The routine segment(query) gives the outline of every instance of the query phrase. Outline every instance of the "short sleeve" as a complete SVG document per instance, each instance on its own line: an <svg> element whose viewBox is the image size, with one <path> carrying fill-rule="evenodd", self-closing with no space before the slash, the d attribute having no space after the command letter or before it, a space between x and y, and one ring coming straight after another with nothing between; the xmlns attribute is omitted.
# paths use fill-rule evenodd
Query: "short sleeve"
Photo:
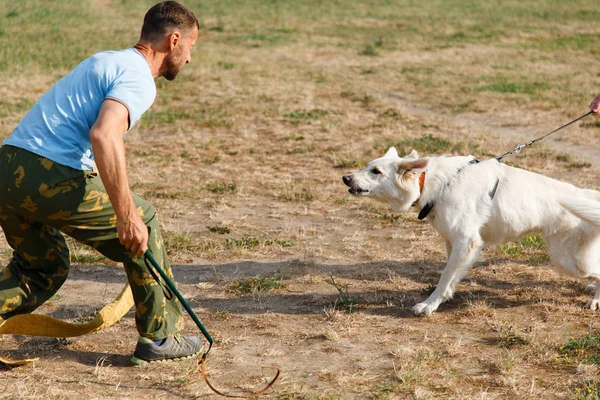
<svg viewBox="0 0 600 400"><path fill-rule="evenodd" d="M129 110L129 130L139 121L144 112L146 112L154 102L156 94L156 87L153 79L145 76L144 74L138 71L130 69L125 69L122 74L114 80L105 98L115 100L123 104Z"/></svg>

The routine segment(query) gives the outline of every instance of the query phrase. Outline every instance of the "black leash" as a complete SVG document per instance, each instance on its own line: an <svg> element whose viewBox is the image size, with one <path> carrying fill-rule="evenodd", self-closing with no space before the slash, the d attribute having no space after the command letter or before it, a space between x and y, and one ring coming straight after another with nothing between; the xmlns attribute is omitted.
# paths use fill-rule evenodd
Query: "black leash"
<svg viewBox="0 0 600 400"><path fill-rule="evenodd" d="M506 153L496 158L497 161L500 162L506 157L519 152L524 148L531 145L564 128L584 118L593 113L593 111L589 111L589 112L577 118L546 134L528 142L521 144L517 146L513 150ZM426 204L422 208L418 215L418 219L421 220L427 217L430 213L435 205L435 201L431 201ZM493 199L495 195L499 185L500 181L498 177L493 187L488 193L491 199ZM468 165L473 164L479 163L480 162L476 159L469 161ZM457 175L464 168L464 166L457 171Z"/></svg>
<svg viewBox="0 0 600 400"><path fill-rule="evenodd" d="M561 130L566 127L584 118L593 113L593 111L589 111L589 112L577 118L558 128L546 134L531 141L521 144L517 146L513 150L506 153L496 158L499 162L504 158L513 154L519 152L524 148L531 145L536 142L541 140L554 133Z"/></svg>

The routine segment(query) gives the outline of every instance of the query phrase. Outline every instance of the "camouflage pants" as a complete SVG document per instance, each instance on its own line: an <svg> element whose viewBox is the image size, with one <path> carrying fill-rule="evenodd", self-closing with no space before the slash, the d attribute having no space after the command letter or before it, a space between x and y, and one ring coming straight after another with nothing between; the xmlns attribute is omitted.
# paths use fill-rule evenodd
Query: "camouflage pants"
<svg viewBox="0 0 600 400"><path fill-rule="evenodd" d="M181 306L176 298L169 299L165 297L162 287L151 277L142 257L135 257L121 245L117 236L115 212L99 176L94 172L77 170L61 165L22 149L4 145L0 150L0 225L9 244L14 250L13 258L0 275L0 316L5 319L17 314L30 313L55 294L66 280L70 265L69 251L63 233L91 246L111 260L123 263L132 291L136 308L135 321L140 335L156 341L183 330L183 320ZM168 276L173 277L163 244L155 211L152 205L134 195L137 208L149 230L149 249Z"/></svg>

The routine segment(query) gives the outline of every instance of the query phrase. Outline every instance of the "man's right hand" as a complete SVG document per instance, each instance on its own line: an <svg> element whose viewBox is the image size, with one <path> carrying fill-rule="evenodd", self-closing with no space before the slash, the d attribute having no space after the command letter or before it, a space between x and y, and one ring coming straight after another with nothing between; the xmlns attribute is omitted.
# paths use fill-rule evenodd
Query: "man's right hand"
<svg viewBox="0 0 600 400"><path fill-rule="evenodd" d="M142 255L148 250L148 239L149 235L147 226L139 215L136 213L127 218L117 221L117 232L120 243L128 250L135 254Z"/></svg>

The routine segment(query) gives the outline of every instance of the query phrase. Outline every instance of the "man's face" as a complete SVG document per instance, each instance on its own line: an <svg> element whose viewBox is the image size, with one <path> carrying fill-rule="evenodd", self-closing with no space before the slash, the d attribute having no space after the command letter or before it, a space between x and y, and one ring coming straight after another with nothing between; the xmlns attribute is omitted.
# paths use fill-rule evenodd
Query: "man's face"
<svg viewBox="0 0 600 400"><path fill-rule="evenodd" d="M199 34L198 29L194 28L192 32L185 35L182 38L175 49L165 58L163 65L163 71L162 75L168 80L171 81L175 79L183 65L191 61L191 51L194 46Z"/></svg>

